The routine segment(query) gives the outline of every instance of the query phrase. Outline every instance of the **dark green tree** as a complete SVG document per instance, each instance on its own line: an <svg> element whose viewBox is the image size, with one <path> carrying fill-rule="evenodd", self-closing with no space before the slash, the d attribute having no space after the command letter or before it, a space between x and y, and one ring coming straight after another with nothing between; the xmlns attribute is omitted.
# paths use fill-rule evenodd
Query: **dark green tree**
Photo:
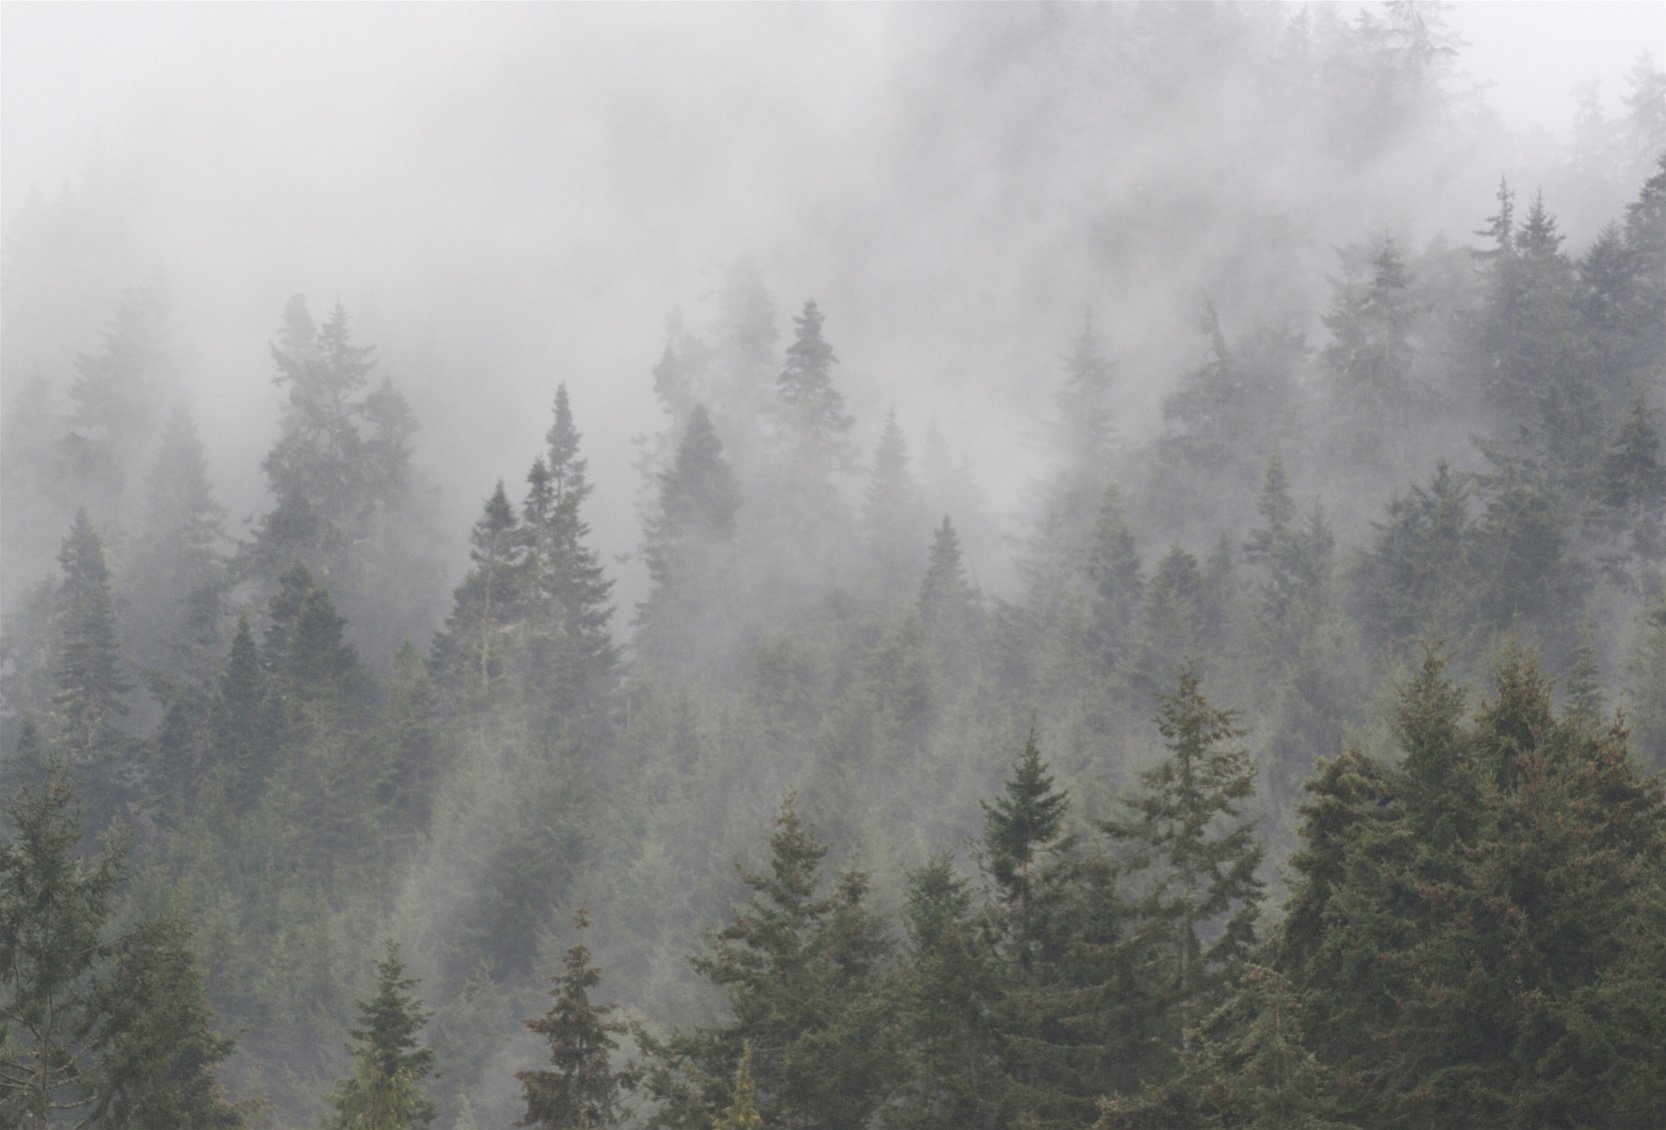
<svg viewBox="0 0 1666 1130"><path fill-rule="evenodd" d="M214 1034L186 922L176 917L140 921L119 931L116 891L123 875L127 844L109 836L98 854L85 856L75 785L60 766L52 766L38 787L23 786L8 802L6 815L13 836L0 844L0 1116L6 1125L37 1128L96 1125L132 1126L153 1130L183 1126L236 1127L244 1125L243 1111L227 1102L213 1073L230 1054L234 1042Z"/></svg>
<svg viewBox="0 0 1666 1130"><path fill-rule="evenodd" d="M995 1126L1001 1082L1001 1035L998 1011L1001 986L998 967L974 920L967 881L956 876L949 855L938 855L909 876L905 912L909 957L898 971L899 1021L908 1077L881 1115L883 1125L904 1130L950 1130Z"/></svg>
<svg viewBox="0 0 1666 1130"><path fill-rule="evenodd" d="M551 980L552 1007L544 1016L524 1022L529 1029L548 1040L552 1069L517 1072L527 1110L518 1125L553 1130L596 1130L619 1125L624 1113L620 1101L636 1083L634 1071L615 1071L610 1060L628 1026L610 1017L616 1006L591 1003L590 994L602 981L600 972L590 963L589 950L580 942L567 950L564 974ZM590 923L582 908L575 916L575 927L582 932Z"/></svg>
<svg viewBox="0 0 1666 1130"><path fill-rule="evenodd" d="M1513 653L1494 672L1495 696L1464 725L1462 693L1445 681L1438 660L1428 659L1402 695L1396 732L1406 760L1397 773L1352 754L1323 768L1295 863L1298 879L1279 951L1307 1016L1308 1046L1338 1086L1339 1113L1356 1125L1641 1125L1666 1104L1666 1077L1652 1048L1661 1037L1659 979L1650 972L1662 958L1662 909L1653 895L1666 862L1666 811L1658 783L1642 781L1628 762L1623 729L1600 733L1583 720L1556 720L1549 688L1531 661Z"/></svg>
<svg viewBox="0 0 1666 1130"><path fill-rule="evenodd" d="M849 870L832 893L821 893L818 871L827 849L801 824L789 795L777 819L768 873L742 871L750 897L728 926L715 934L710 952L693 959L694 968L726 990L734 1019L723 1028L643 1042L655 1060L645 1078L647 1093L660 1104L649 1126L704 1128L734 1101L731 1079L745 1047L752 1048L757 1108L767 1124L804 1130L863 1125L889 1091L895 1068L886 1001L876 996L888 943L866 903L866 878Z"/></svg>
<svg viewBox="0 0 1666 1130"><path fill-rule="evenodd" d="M532 469L522 518L527 548L524 573L530 637L527 650L529 690L546 704L544 714L553 730L569 719L586 718L577 736L597 739L611 716L610 701L617 677L618 650L610 633L612 583L588 541L590 529L579 512L593 489L587 478L587 461L578 456L581 437L575 426L564 383L557 388L553 423L547 434L547 460L541 456Z"/></svg>
<svg viewBox="0 0 1666 1130"><path fill-rule="evenodd" d="M266 778L276 769L282 734L282 717L278 703L269 690L268 677L247 618L240 616L210 709L209 730L215 768L224 777L227 799L236 812L246 812L260 795Z"/></svg>
<svg viewBox="0 0 1666 1130"><path fill-rule="evenodd" d="M82 827L75 787L61 766L54 766L42 786L13 793L5 809L13 834L0 848L0 1069L0 1110L9 1125L45 1130L65 1119L86 1123L99 1097L98 1078L88 1059L103 1041L94 977L111 955L107 930L126 847L112 840L92 859L81 858Z"/></svg>
<svg viewBox="0 0 1666 1130"><path fill-rule="evenodd" d="M1254 793L1255 768L1247 753L1230 745L1245 734L1236 724L1237 713L1212 707L1202 696L1195 666L1183 667L1174 691L1160 695L1156 724L1170 755L1139 777L1144 791L1128 802L1136 818L1129 822L1103 822L1103 831L1133 848L1126 867L1144 886L1136 903L1142 929L1159 943L1160 965L1154 970L1174 1017L1169 1035L1184 1051L1191 1047L1193 1024L1221 1003L1255 944L1262 885L1257 873L1263 854L1253 820L1243 818L1242 808Z"/></svg>
<svg viewBox="0 0 1666 1130"><path fill-rule="evenodd" d="M186 1126L208 1130L236 1130L246 1125L246 1110L227 1101L215 1072L234 1052L236 1041L213 1032L201 967L193 949L190 926L182 917L171 916L141 923L113 944L109 979L100 992L110 1036L95 1056L106 1082L99 1099L100 1122L143 1130L173 1130Z"/></svg>
<svg viewBox="0 0 1666 1130"><path fill-rule="evenodd" d="M419 981L404 976L405 968L397 942L388 939L384 958L376 963L377 992L370 1000L357 1000L358 1026L350 1030L353 1075L338 1079L329 1100L337 1113L332 1124L337 1130L401 1130L430 1124L438 1112L423 1093L424 1081L434 1074L434 1052L419 1045L418 1035L430 1017L412 991Z"/></svg>

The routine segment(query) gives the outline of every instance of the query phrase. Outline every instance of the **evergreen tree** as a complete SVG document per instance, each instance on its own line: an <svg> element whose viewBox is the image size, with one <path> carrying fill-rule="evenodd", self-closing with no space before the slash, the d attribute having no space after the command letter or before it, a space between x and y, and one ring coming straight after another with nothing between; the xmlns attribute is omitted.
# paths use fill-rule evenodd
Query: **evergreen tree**
<svg viewBox="0 0 1666 1130"><path fill-rule="evenodd" d="M1061 839L1062 823L1068 802L1066 793L1055 791L1053 777L1042 761L1033 725L1022 755L1003 787L1006 795L992 805L984 803L985 827L984 844L999 900L1014 916L1015 961L1022 967L1033 961L1034 924L1045 856L1055 856L1069 848L1069 840Z"/></svg>
<svg viewBox="0 0 1666 1130"><path fill-rule="evenodd" d="M777 819L768 873L741 872L751 897L728 925L714 936L711 952L693 959L694 968L727 991L734 1020L724 1028L659 1041L645 1036L644 1045L655 1060L645 1079L647 1092L661 1104L649 1126L701 1128L736 1100L729 1081L746 1045L753 1050L757 1108L767 1124L804 1130L861 1125L872 1115L889 1089L896 1062L887 1038L890 1029L885 1002L875 996L887 945L877 921L866 908L866 878L849 870L831 894L819 894L819 865L828 850L803 827L789 795Z"/></svg>
<svg viewBox="0 0 1666 1130"><path fill-rule="evenodd" d="M527 1110L518 1125L553 1130L595 1130L620 1124L620 1097L634 1086L634 1072L613 1070L609 1057L619 1048L617 1037L628 1030L624 1023L609 1019L615 1005L591 1003L589 993L601 983L601 974L591 965L587 948L580 942L567 951L563 976L551 980L552 1007L544 1016L524 1022L529 1029L548 1040L553 1069L517 1072ZM575 927L581 931L590 924L582 908L575 917Z"/></svg>
<svg viewBox="0 0 1666 1130"><path fill-rule="evenodd" d="M124 636L145 665L169 673L200 679L207 678L220 645L220 609L225 581L225 564L220 552L225 541L225 512L214 499L196 429L189 410L181 402L170 417L147 482L148 493L142 508L143 520L124 579L129 610Z"/></svg>
<svg viewBox="0 0 1666 1130"><path fill-rule="evenodd" d="M1084 572L1089 594L1087 642L1099 673L1107 676L1120 663L1126 663L1131 657L1139 610L1144 598L1145 580L1135 541L1124 520L1120 494L1114 486L1106 488Z"/></svg>
<svg viewBox="0 0 1666 1130"><path fill-rule="evenodd" d="M1637 398L1601 463L1594 494L1600 510L1597 525L1621 543L1603 562L1610 577L1635 590L1658 590L1661 583L1660 570L1666 562L1666 464L1662 463L1659 435L1641 398Z"/></svg>
<svg viewBox="0 0 1666 1130"><path fill-rule="evenodd" d="M452 695L454 706L490 703L495 688L508 671L512 629L522 615L525 534L500 480L470 534L470 556L473 566L455 593L453 609L442 632L436 638L433 651L437 681Z"/></svg>
<svg viewBox="0 0 1666 1130"><path fill-rule="evenodd" d="M832 367L838 362L832 346L821 336L824 317L813 299L807 300L801 314L795 317L796 337L786 352L786 363L777 380L778 395L788 431L795 439L801 456L823 475L841 466L848 460L842 436L849 431L854 421L845 413L843 397L832 384Z"/></svg>
<svg viewBox="0 0 1666 1130"><path fill-rule="evenodd" d="M1113 371L1090 316L1065 363L1066 377L1055 398L1057 417L1051 448L1060 460L1049 505L1072 532L1087 530L1104 487L1115 431L1109 399Z"/></svg>
<svg viewBox="0 0 1666 1130"><path fill-rule="evenodd" d="M757 1086L751 1072L752 1051L749 1043L743 1046L740 1064L736 1070L733 1101L714 1124L714 1130L762 1130L764 1123L756 1108L756 1098Z"/></svg>
<svg viewBox="0 0 1666 1130"><path fill-rule="evenodd" d="M1171 1036L1189 1050L1194 1020L1207 1012L1236 977L1255 942L1255 925L1262 885L1256 873L1263 855L1252 820L1240 820L1241 806L1254 792L1255 768L1245 751L1225 746L1245 734L1236 725L1236 712L1214 708L1203 698L1196 669L1189 664L1181 670L1175 691L1160 696L1156 725L1171 755L1139 776L1145 791L1128 802L1138 820L1102 823L1104 832L1133 846L1129 867L1146 885L1137 907L1145 929L1161 940L1164 956L1158 973L1178 1022Z"/></svg>
<svg viewBox="0 0 1666 1130"><path fill-rule="evenodd" d="M116 1126L130 1126L140 1130L176 1130L180 1127L232 1130L246 1126L245 1110L227 1101L214 1072L233 1052L236 1041L213 1032L202 970L191 945L191 929L183 918L168 917L140 924L114 944L109 983L103 987L104 1009L111 1037L99 1050L97 1060L107 1082L98 1101L102 1119Z"/></svg>
<svg viewBox="0 0 1666 1130"><path fill-rule="evenodd" d="M210 715L211 743L219 771L224 776L226 793L234 811L246 812L258 797L267 776L276 769L275 761L282 733L280 714L268 687L268 680L247 617L240 616L226 663L220 675Z"/></svg>
<svg viewBox="0 0 1666 1130"><path fill-rule="evenodd" d="M129 290L104 334L101 351L77 358L76 376L70 387L69 430L61 442L62 464L82 506L91 506L102 526L109 527L119 518L118 508L126 484L136 477L153 431L167 346L169 298L164 287L157 282Z"/></svg>
<svg viewBox="0 0 1666 1130"><path fill-rule="evenodd" d="M426 545L432 533L425 491L418 488L410 461L410 439L417 426L402 398L387 381L372 389L374 347L354 345L345 309L338 302L322 326L315 326L302 296L289 301L272 354L277 368L274 382L288 394L279 436L262 465L275 501L240 557L239 569L270 584L297 559L340 596L343 606L374 642L393 650L397 642L427 623L425 605L436 573Z"/></svg>
<svg viewBox="0 0 1666 1130"><path fill-rule="evenodd" d="M128 742L117 728L128 711L122 697L133 688L123 674L118 645L116 620L102 541L85 510L81 510L58 555L63 577L56 595L57 608L53 706L59 748L83 783L97 828L107 823L125 804L135 784L126 756Z"/></svg>
<svg viewBox="0 0 1666 1130"><path fill-rule="evenodd" d="M907 1060L907 1080L882 1113L883 1125L901 1130L953 1130L995 1126L1000 1083L1001 1035L997 1013L1000 989L998 969L974 922L966 881L954 875L951 858L940 854L909 876L905 912L910 957L899 973L899 1023Z"/></svg>
<svg viewBox="0 0 1666 1130"><path fill-rule="evenodd" d="M111 954L106 932L125 854L123 845L110 841L93 859L80 859L82 829L76 791L61 766L55 766L40 789L21 789L10 798L6 811L14 836L0 845L0 1034L0 1110L9 1125L45 1130L67 1115L85 1121L98 1098L98 1078L88 1059L103 1038L92 979Z"/></svg>
<svg viewBox="0 0 1666 1130"><path fill-rule="evenodd" d="M177 917L143 921L118 932L115 893L123 876L126 844L110 837L96 855L84 857L76 788L61 766L54 765L39 786L19 788L5 810L14 837L0 843L0 1115L8 1126L117 1125L159 1130L181 1126L240 1127L243 1113L224 1099L213 1072L230 1054L234 1043L213 1033L187 925Z"/></svg>
<svg viewBox="0 0 1666 1130"><path fill-rule="evenodd" d="M982 621L982 610L978 593L965 577L958 534L947 515L934 531L917 605L925 640L946 677L958 684L970 675L975 658Z"/></svg>
<svg viewBox="0 0 1666 1130"><path fill-rule="evenodd" d="M1403 695L1396 732L1406 756L1404 771L1393 774L1354 754L1325 768L1295 862L1299 878L1280 948L1311 1025L1309 1047L1336 1081L1342 1115L1360 1125L1631 1125L1666 1102L1666 1079L1651 1049L1660 1036L1661 989L1650 971L1661 959L1662 911L1652 893L1666 864L1666 811L1658 784L1642 782L1628 763L1622 729L1598 734L1586 722L1555 719L1549 689L1530 661L1508 656L1494 674L1495 695L1465 727L1460 693L1443 679L1438 660L1429 659Z"/></svg>
<svg viewBox="0 0 1666 1130"><path fill-rule="evenodd" d="M437 1109L423 1094L423 1082L434 1073L434 1053L418 1044L417 1036L429 1017L412 991L418 981L404 976L405 967L397 943L389 939L384 958L376 963L377 991L373 999L356 1001L358 1026L350 1031L353 1041L348 1047L353 1063L353 1075L338 1079L329 1100L337 1113L332 1125L338 1130L403 1130L432 1123Z"/></svg>
<svg viewBox="0 0 1666 1130"><path fill-rule="evenodd" d="M1442 460L1426 487L1414 485L1406 496L1395 496L1388 504L1383 522L1373 522L1374 539L1353 570L1350 603L1370 646L1401 650L1418 638L1429 637L1463 622L1466 571L1465 554L1469 526L1466 491L1462 480Z"/></svg>
<svg viewBox="0 0 1666 1130"><path fill-rule="evenodd" d="M528 550L525 565L528 620L532 636L528 649L530 691L546 703L545 715L558 725L565 718L588 717L583 736L594 738L609 716L609 699L614 689L618 652L610 633L612 585L594 551L586 543L590 530L579 511L593 489L586 477L587 461L578 456L581 437L575 426L564 383L557 388L553 423L547 435L548 461L540 457L529 475L529 494L522 513Z"/></svg>
<svg viewBox="0 0 1666 1130"><path fill-rule="evenodd" d="M888 414L875 449L868 485L864 494L860 520L861 530L866 540L876 583L900 598L899 582L909 574L914 560L917 534L923 524L921 498L910 465L906 442L893 409Z"/></svg>
<svg viewBox="0 0 1666 1130"><path fill-rule="evenodd" d="M719 611L711 606L716 578L710 574L720 546L734 538L741 494L707 410L698 403L692 411L672 465L659 475L659 513L648 525L644 554L652 588L646 601L638 607L639 646L652 656L669 657L680 655L691 645L693 630L703 616L712 617Z"/></svg>

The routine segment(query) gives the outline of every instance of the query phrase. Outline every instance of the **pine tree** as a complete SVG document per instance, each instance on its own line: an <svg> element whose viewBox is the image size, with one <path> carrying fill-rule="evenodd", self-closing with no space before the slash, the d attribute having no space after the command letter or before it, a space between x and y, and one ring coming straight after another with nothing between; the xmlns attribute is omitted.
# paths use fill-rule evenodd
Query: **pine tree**
<svg viewBox="0 0 1666 1130"><path fill-rule="evenodd" d="M612 585L594 551L586 543L590 530L579 511L593 489L586 478L587 461L578 456L581 437L575 426L564 383L557 388L553 423L547 435L548 463L540 456L529 475L529 494L522 512L528 548L525 571L531 640L528 658L532 694L545 700L545 715L556 725L569 718L588 716L585 736L594 739L610 717L609 700L615 686L618 651L610 635Z"/></svg>
<svg viewBox="0 0 1666 1130"><path fill-rule="evenodd" d="M217 769L224 776L226 793L235 812L246 812L260 795L266 777L276 769L275 761L282 737L281 714L268 686L268 678L246 616L240 616L210 711L210 740Z"/></svg>
<svg viewBox="0 0 1666 1130"><path fill-rule="evenodd" d="M119 518L118 506L127 483L138 476L143 450L153 432L167 347L169 298L160 282L129 290L104 334L101 351L77 358L77 375L70 388L69 431L62 442L66 471L83 506L92 506L101 525L109 526Z"/></svg>
<svg viewBox="0 0 1666 1130"><path fill-rule="evenodd" d="M1106 489L1084 571L1089 593L1087 642L1099 673L1107 676L1120 663L1126 663L1131 657L1138 614L1144 597L1145 581L1136 543L1124 520L1120 493L1114 485Z"/></svg>
<svg viewBox="0 0 1666 1130"><path fill-rule="evenodd" d="M1145 792L1127 802L1138 819L1131 822L1105 822L1100 826L1109 836L1130 843L1134 851L1128 865L1146 884L1138 906L1144 927L1160 939L1165 955L1160 975L1177 1021L1171 1034L1184 1050L1191 1047L1193 1021L1208 1011L1240 971L1255 942L1255 925L1262 885L1256 873L1263 856L1253 821L1240 819L1242 806L1254 793L1255 769L1246 752L1226 746L1245 734L1236 724L1236 712L1214 708L1202 697L1197 669L1190 664L1181 669L1175 691L1160 695L1156 725L1171 755L1139 776Z"/></svg>
<svg viewBox="0 0 1666 1130"><path fill-rule="evenodd" d="M880 964L889 949L879 924L866 907L866 877L852 868L829 895L820 893L819 867L828 850L802 824L789 795L777 818L768 872L741 872L751 896L726 927L714 935L710 952L693 959L694 968L727 991L734 1020L725 1027L661 1041L645 1036L643 1044L655 1060L645 1079L648 1094L661 1104L649 1126L702 1128L735 1100L729 1081L745 1045L753 1048L758 1110L767 1124L798 1130L821 1130L865 1124L888 1091L895 1069L887 1002L879 996Z"/></svg>
<svg viewBox="0 0 1666 1130"><path fill-rule="evenodd" d="M1105 484L1115 433L1109 399L1114 365L1104 356L1102 343L1089 316L1065 363L1065 380L1055 396L1057 418L1051 447L1060 459L1049 504L1071 532L1088 530Z"/></svg>
<svg viewBox="0 0 1666 1130"><path fill-rule="evenodd" d="M658 513L647 525L644 551L651 587L647 600L638 606L636 620L639 630L638 649L659 660L681 657L692 648L699 624L720 618L716 589L718 578L712 574L722 546L734 537L741 500L738 486L706 407L697 403L691 412L672 464L659 475Z"/></svg>
<svg viewBox="0 0 1666 1130"><path fill-rule="evenodd" d="M904 1130L953 1130L994 1126L1000 1085L1001 1035L996 1011L1000 992L998 969L973 920L967 882L954 874L950 857L940 854L909 876L905 912L910 957L899 972L899 1023L907 1059L907 1080L886 1110L884 1124Z"/></svg>
<svg viewBox="0 0 1666 1130"><path fill-rule="evenodd" d="M1623 729L1599 733L1582 720L1556 720L1548 684L1520 653L1507 656L1494 673L1495 696L1464 726L1461 695L1430 658L1402 695L1397 731L1406 766L1396 774L1354 754L1325 767L1295 863L1299 876L1280 948L1311 1025L1308 1045L1338 1088L1343 1115L1360 1125L1627 1125L1666 1102L1666 1076L1651 1049L1660 1032L1661 988L1650 970L1662 959L1662 910L1650 893L1666 870L1666 810L1658 783L1643 783L1628 763Z"/></svg>
<svg viewBox="0 0 1666 1130"><path fill-rule="evenodd" d="M98 1106L108 1124L146 1130L171 1130L186 1126L208 1130L236 1130L246 1125L244 1109L227 1101L214 1072L233 1052L236 1041L213 1032L202 971L191 945L191 929L184 919L172 916L143 923L122 937L113 947L112 968L102 1003L111 1037L99 1050L96 1061L106 1080Z"/></svg>
<svg viewBox="0 0 1666 1130"><path fill-rule="evenodd" d="M1055 856L1069 848L1069 840L1061 839L1062 821L1068 804L1067 793L1055 791L1053 777L1042 761L1033 725L1023 753L1003 787L1006 795L992 805L984 803L985 827L984 843L999 899L1014 915L1017 964L1024 967L1034 959L1030 951L1041 874L1046 856Z"/></svg>
<svg viewBox="0 0 1666 1130"><path fill-rule="evenodd" d="M621 1094L634 1087L634 1072L614 1070L609 1059L629 1026L609 1018L615 1005L590 1003L590 992L601 983L601 974L591 965L588 949L580 942L567 951L563 976L551 980L550 994L554 1003L544 1016L524 1022L529 1029L548 1040L553 1070L517 1071L527 1109L518 1125L553 1130L596 1130L619 1125L623 1114L620 1105ZM582 908L575 916L575 927L582 932L590 923Z"/></svg>
<svg viewBox="0 0 1666 1130"><path fill-rule="evenodd" d="M134 654L144 657L144 664L166 673L206 679L221 644L220 610L226 579L223 556L225 510L214 500L201 445L189 409L181 402L170 417L147 481L148 493L142 507L143 520L124 579L129 608L124 633Z"/></svg>
<svg viewBox="0 0 1666 1130"><path fill-rule="evenodd" d="M908 575L913 562L918 531L924 523L919 492L910 465L906 442L893 409L888 414L874 452L873 462L860 516L861 531L866 540L876 582L900 598L899 581Z"/></svg>
<svg viewBox="0 0 1666 1130"><path fill-rule="evenodd" d="M455 591L453 609L434 644L434 666L438 683L454 698L454 706L487 704L508 669L511 630L523 614L524 532L500 480L470 534L470 557L474 566Z"/></svg>
<svg viewBox="0 0 1666 1130"><path fill-rule="evenodd" d="M116 619L102 542L85 510L81 510L58 555L63 577L56 595L56 645L53 704L58 745L83 783L96 827L102 827L121 810L133 791L132 766L126 762L127 742L117 727L128 711L122 697L133 688L123 674L118 645Z"/></svg>
<svg viewBox="0 0 1666 1130"><path fill-rule="evenodd" d="M1426 487L1413 485L1408 495L1394 497L1387 506L1383 522L1373 522L1374 538L1354 569L1349 602L1370 645L1400 651L1421 637L1430 637L1462 621L1467 594L1465 553L1469 529L1467 492L1462 480L1442 460Z"/></svg>
<svg viewBox="0 0 1666 1130"><path fill-rule="evenodd" d="M356 1001L359 1025L350 1031L353 1041L347 1046L353 1062L353 1075L338 1079L329 1100L336 1111L334 1130L403 1130L432 1123L437 1109L422 1093L423 1082L434 1073L434 1053L418 1044L417 1036L429 1017L412 991L418 980L404 976L405 968L397 943L389 939L384 958L376 963L377 991L373 999Z"/></svg>
<svg viewBox="0 0 1666 1130"><path fill-rule="evenodd" d="M126 851L119 842L109 842L92 860L79 859L82 828L75 788L61 766L55 766L40 789L20 789L8 802L7 815L15 836L0 846L0 1033L0 1109L8 1124L43 1130L65 1117L57 1112L87 1111L98 1100L97 1078L87 1058L100 1042L99 1016L92 988L93 974L108 961L111 946L105 934Z"/></svg>
<svg viewBox="0 0 1666 1130"><path fill-rule="evenodd" d="M778 393L788 430L796 439L807 459L825 473L839 467L844 460L844 442L840 437L850 430L854 420L845 413L843 397L832 384L832 368L838 361L833 349L821 334L825 319L812 299L805 302L802 313L795 318L796 335L786 354L786 363L777 380Z"/></svg>

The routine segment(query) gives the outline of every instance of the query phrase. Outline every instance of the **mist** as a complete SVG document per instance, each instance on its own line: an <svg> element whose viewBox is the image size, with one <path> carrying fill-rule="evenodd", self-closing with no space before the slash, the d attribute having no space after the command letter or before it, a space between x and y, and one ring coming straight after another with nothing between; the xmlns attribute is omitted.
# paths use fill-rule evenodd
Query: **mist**
<svg viewBox="0 0 1666 1130"><path fill-rule="evenodd" d="M205 1002L239 1042L219 1076L250 1126L316 1124L355 1069L345 1052L385 937L402 944L442 1076L424 1082L441 1126L505 1126L523 1116L520 1078L549 1054L527 1025L583 937L619 1010L620 1125L704 1126L731 1111L753 989L708 973L799 817L828 856L819 890L838 890L873 946L856 1000L915 1000L930 905L982 938L999 1012L1087 974L1064 961L1098 937L1034 934L997 829L1033 745L1066 812L1033 865L1086 920L1136 920L1149 878L1112 832L1166 756L1163 716L1196 674L1242 748L1243 818L1266 854L1245 864L1268 947L1317 887L1288 860L1311 847L1304 785L1341 753L1402 765L1404 696L1437 654L1477 750L1497 720L1480 707L1540 685L1571 734L1621 711L1638 773L1666 769L1666 494L1658 457L1666 356L1656 319L1666 6L1608 2L1523 4L451 5L5 5L0 8L0 467L0 754L7 796L30 796L50 762L77 784L90 843L105 825L132 829L121 922L175 908L194 928ZM755 1047L770 1125L931 1126L932 1048L905 1016L862 1013L813 1086L775 1045ZM1262 1008L1241 954L1140 1047L1175 1047L1085 1080L1059 1069L1056 1102L977 1094L978 1125L1108 1126L1187 1071L1204 1006ZM1194 931L1213 946L1238 920L1215 910ZM1374 1100L1342 1096L1322 1114L1363 1118ZM1024 1073L982 1044L992 1079ZM864 1041L910 1071L860 1064Z"/></svg>

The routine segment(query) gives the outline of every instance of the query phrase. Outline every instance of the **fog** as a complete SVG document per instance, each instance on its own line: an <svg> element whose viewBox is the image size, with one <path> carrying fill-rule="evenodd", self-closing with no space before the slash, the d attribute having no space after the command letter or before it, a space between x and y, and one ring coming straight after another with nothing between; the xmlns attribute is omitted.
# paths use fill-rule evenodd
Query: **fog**
<svg viewBox="0 0 1666 1130"><path fill-rule="evenodd" d="M989 939L1012 927L988 863L992 806L1029 735L1069 796L1068 831L1094 843L1165 747L1152 706L1196 660L1213 700L1239 712L1270 923L1283 914L1309 774L1344 748L1395 762L1394 703L1428 644L1473 701L1500 656L1536 655L1559 710L1626 711L1639 764L1666 760L1666 482L1656 457L1666 372L1655 285L1666 241L1645 202L1666 140L1666 6L1658 3L566 4L10 4L0 5L0 413L4 434L0 771L22 782L46 749L77 777L94 829L124 817L134 831L133 905L190 904L212 1004L242 1044L222 1075L274 1125L320 1118L380 939L399 937L431 1008L442 1126L505 1125L520 1113L516 1073L544 1052L525 1028L587 905L607 982L646 1038L724 1017L724 994L686 963L752 887L781 797L793 795L839 866L872 868L874 912L894 939L927 859L954 870ZM98 726L74 724L84 626L108 654ZM122 319L165 291L165 342ZM372 391L386 375L418 425L406 451L398 400ZM564 385L581 444L551 417ZM792 374L830 374L835 391L791 389ZM849 1125L912 1125L891 1106ZM678 1124L658 1093L643 1115L658 1127ZM836 365L806 327L813 298ZM883 949L889 977L922 943Z"/></svg>
<svg viewBox="0 0 1666 1130"><path fill-rule="evenodd" d="M1240 207L1207 195L1271 197L1304 231L1313 279L1289 283L1299 306L1359 220L1462 240L1497 172L1535 181L1501 137L1497 166L1408 196L1378 176L1363 208L1263 121L1237 120L1231 72L1198 43L1197 72L1175 77L1176 111L1114 103L1117 65L1086 33L1132 19L1130 8L834 6L197 6L14 4L4 12L4 212L11 218L34 192L97 191L121 214L122 245L102 248L94 279L111 306L127 282L159 271L176 295L178 367L201 418L215 480L238 518L262 505L256 461L274 426L266 345L287 296L303 292L320 308L338 296L418 411L421 463L444 474L451 529L470 520L481 497L534 448L555 382L568 381L591 445L598 491L594 522L610 556L632 551L636 538L628 440L653 421L648 376L674 309L698 329L720 273L737 254L754 257L783 317L816 296L842 357L841 381L868 437L890 403L917 444L932 420L967 454L997 513L1013 516L1036 457L1008 423L1041 411L1064 345L1085 311L1096 310L1121 368L1126 428L1147 428L1177 360L1189 361L1191 301L1210 291L1229 320L1246 314L1233 289L1261 285L1218 270ZM1566 131L1574 81L1605 73L1611 108L1630 60L1666 35L1656 4L1460 4L1449 23L1472 42L1458 61L1507 125ZM1145 224L1139 209L1178 190L1190 196L1178 230L1142 233L1144 261L1104 253L1095 226ZM22 365L51 372L91 342L106 316L93 301ZM1277 38L1284 11L1262 4L1229 11L1254 37Z"/></svg>

